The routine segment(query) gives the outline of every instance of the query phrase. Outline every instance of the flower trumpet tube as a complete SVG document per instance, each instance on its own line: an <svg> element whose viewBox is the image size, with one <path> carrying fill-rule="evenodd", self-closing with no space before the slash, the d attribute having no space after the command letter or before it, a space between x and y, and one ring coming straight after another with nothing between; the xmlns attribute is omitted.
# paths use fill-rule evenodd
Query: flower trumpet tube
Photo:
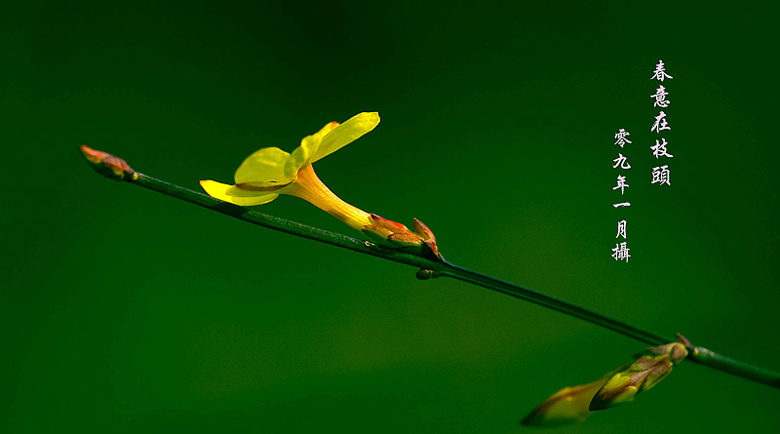
<svg viewBox="0 0 780 434"><path fill-rule="evenodd" d="M434 236L428 228L415 218L414 232L403 225L366 212L345 202L337 196L316 176L312 164L373 130L381 120L377 112L365 112L354 116L342 124L330 122L318 132L302 139L300 146L290 154L276 147L260 149L248 157L235 172L235 186L209 180L201 180L200 185L212 197L241 206L254 206L271 202L281 194L296 196L309 202L355 229L362 232L378 243L385 246L418 250L427 256L439 257Z"/></svg>

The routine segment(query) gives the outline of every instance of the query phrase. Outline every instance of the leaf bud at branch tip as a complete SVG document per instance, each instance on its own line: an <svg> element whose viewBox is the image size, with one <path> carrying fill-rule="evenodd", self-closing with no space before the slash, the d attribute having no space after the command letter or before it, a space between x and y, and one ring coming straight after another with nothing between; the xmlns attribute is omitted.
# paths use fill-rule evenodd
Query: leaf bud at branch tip
<svg viewBox="0 0 780 434"><path fill-rule="evenodd" d="M138 179L138 174L122 159L102 151L92 149L85 145L81 145L80 148L82 154L93 169L100 174L108 178L120 181L125 180L129 178L134 179Z"/></svg>
<svg viewBox="0 0 780 434"><path fill-rule="evenodd" d="M590 411L602 410L614 407L623 403L633 401L634 397L641 392L651 389L670 373L674 365L678 364L687 357L688 352L684 343L674 342L669 344L648 348L644 351L643 355L626 369L613 375L595 395L589 406ZM684 339L680 334L677 340Z"/></svg>
<svg viewBox="0 0 780 434"><path fill-rule="evenodd" d="M526 416L519 424L526 426L539 427L554 427L583 421L592 414L588 407L595 393L606 383L607 379L605 378L591 383L570 387L565 387L549 397Z"/></svg>
<svg viewBox="0 0 780 434"><path fill-rule="evenodd" d="M688 354L687 348L694 348L685 338L678 334L677 342L645 349L634 362L622 366L610 372L599 380L589 384L563 388L551 396L536 408L521 421L522 426L554 426L583 421L594 411L608 409L633 400L636 395L651 388L657 384L671 372L673 366L680 363Z"/></svg>

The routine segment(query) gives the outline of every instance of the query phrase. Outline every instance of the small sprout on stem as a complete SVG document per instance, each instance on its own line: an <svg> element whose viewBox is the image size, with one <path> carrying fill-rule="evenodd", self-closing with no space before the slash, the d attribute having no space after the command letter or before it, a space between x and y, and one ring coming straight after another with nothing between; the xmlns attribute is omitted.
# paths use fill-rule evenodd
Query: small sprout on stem
<svg viewBox="0 0 780 434"><path fill-rule="evenodd" d="M81 145L80 148L82 154L93 169L100 174L110 179L121 181L130 178L137 179L138 175L124 160L102 151L95 150L85 145Z"/></svg>

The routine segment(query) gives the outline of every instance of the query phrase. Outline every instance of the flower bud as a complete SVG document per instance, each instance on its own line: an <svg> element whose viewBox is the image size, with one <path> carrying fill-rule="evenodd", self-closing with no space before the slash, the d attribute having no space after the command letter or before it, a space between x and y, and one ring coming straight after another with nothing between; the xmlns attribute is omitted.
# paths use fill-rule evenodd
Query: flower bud
<svg viewBox="0 0 780 434"><path fill-rule="evenodd" d="M115 180L123 180L127 177L137 178L137 174L124 160L102 151L95 150L83 144L80 149L85 158L93 169L102 175Z"/></svg>
<svg viewBox="0 0 780 434"><path fill-rule="evenodd" d="M549 397L524 418L520 423L526 426L541 426L548 427L564 425L582 421L588 417L592 413L589 409L589 405L596 392L606 383L607 379L605 378L588 384L571 387L565 387Z"/></svg>
<svg viewBox="0 0 780 434"><path fill-rule="evenodd" d="M370 237L379 244L392 247L401 248L409 248L418 249L426 256L438 259L439 255L434 234L423 223L414 218L414 224L415 230L413 231L404 225L381 217L376 214L370 214L370 219L372 224L364 226L363 233Z"/></svg>
<svg viewBox="0 0 780 434"><path fill-rule="evenodd" d="M620 404L632 401L638 393L648 390L656 385L671 372L673 366L681 362L688 354L685 343L676 342L646 349L643 355L626 369L613 375L598 391L593 398L589 406L590 411L601 410L614 407Z"/></svg>

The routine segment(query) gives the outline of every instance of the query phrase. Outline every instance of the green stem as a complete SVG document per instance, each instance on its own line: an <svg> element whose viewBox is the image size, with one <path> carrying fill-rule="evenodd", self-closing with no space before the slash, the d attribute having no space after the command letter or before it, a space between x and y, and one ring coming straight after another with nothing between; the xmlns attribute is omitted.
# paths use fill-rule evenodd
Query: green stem
<svg viewBox="0 0 780 434"><path fill-rule="evenodd" d="M443 259L437 261L417 255L379 246L373 243L357 239L255 211L221 201L205 194L194 191L136 172L136 179L128 178L127 181L213 210L252 223L291 234L406 264L432 271L434 277L445 276L450 277L497 291L550 308L612 330L654 346L662 345L674 341L639 329L611 318L553 297L457 266Z"/></svg>
<svg viewBox="0 0 780 434"><path fill-rule="evenodd" d="M122 180L255 224L298 236L420 268L417 276L422 279L433 277L446 276L487 288L555 310L590 322L654 346L666 344L674 340L645 331L603 315L556 298L455 265L441 258L436 260L379 246L370 242L323 230L289 220L254 211L221 201L204 194L133 171L128 167L124 175L116 175ZM725 372L780 389L780 374L728 358L701 347L690 348L689 359ZM98 172L112 178L118 178L97 167Z"/></svg>
<svg viewBox="0 0 780 434"><path fill-rule="evenodd" d="M622 322L598 313L550 296L501 280L443 261L447 268L440 274L490 289L546 307L576 317L654 346L666 344L675 341L637 328Z"/></svg>
<svg viewBox="0 0 780 434"><path fill-rule="evenodd" d="M254 211L216 199L212 197L135 171L135 177L128 177L124 180L167 195L255 224L290 234L363 253L426 269L435 269L439 266L435 261L419 256L390 249L383 248L373 243L317 228L282 218Z"/></svg>
<svg viewBox="0 0 780 434"><path fill-rule="evenodd" d="M689 347L689 357L688 358L695 362L741 377L761 383L780 389L780 374L723 356L702 347L694 347L692 352Z"/></svg>

